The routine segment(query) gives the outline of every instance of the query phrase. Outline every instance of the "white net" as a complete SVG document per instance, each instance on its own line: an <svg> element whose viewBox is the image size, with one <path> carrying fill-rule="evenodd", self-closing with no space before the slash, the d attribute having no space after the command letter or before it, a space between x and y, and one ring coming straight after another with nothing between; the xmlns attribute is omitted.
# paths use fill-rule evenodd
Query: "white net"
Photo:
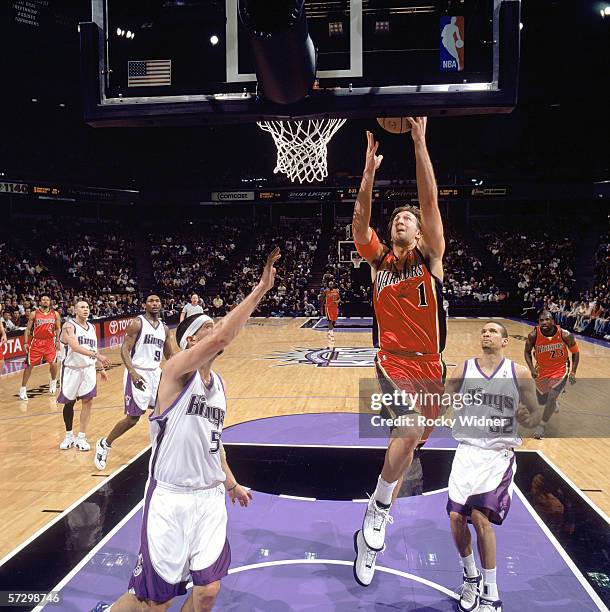
<svg viewBox="0 0 610 612"><path fill-rule="evenodd" d="M277 160L274 173L283 173L292 181L306 182L321 181L328 176L327 159L327 144L338 130L342 127L347 119L316 119L296 121L268 121L258 122L258 126L272 135L277 148Z"/></svg>

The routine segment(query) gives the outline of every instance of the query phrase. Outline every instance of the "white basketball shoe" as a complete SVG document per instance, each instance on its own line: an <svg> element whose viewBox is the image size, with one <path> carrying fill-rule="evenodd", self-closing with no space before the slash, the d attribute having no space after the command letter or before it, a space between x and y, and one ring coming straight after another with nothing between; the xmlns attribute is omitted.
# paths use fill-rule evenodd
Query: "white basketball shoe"
<svg viewBox="0 0 610 612"><path fill-rule="evenodd" d="M66 450L72 448L75 444L75 439L72 433L66 433L64 440L60 443L59 448L62 450Z"/></svg>
<svg viewBox="0 0 610 612"><path fill-rule="evenodd" d="M354 535L354 547L356 554L353 567L354 577L357 583L364 587L369 586L374 576L376 559L378 552L368 547L362 534L362 530L358 530Z"/></svg>
<svg viewBox="0 0 610 612"><path fill-rule="evenodd" d="M502 612L502 600L492 600L482 597L481 596L479 605L478 612Z"/></svg>
<svg viewBox="0 0 610 612"><path fill-rule="evenodd" d="M29 398L28 397L27 392L25 387L20 387L19 392L19 399L22 401L28 401Z"/></svg>
<svg viewBox="0 0 610 612"><path fill-rule="evenodd" d="M378 506L374 498L373 496L369 500L363 523L362 531L362 535L368 547L376 551L382 550L384 546L386 523L393 523L393 518L389 515L390 508L385 509Z"/></svg>
<svg viewBox="0 0 610 612"><path fill-rule="evenodd" d="M104 470L107 463L107 459L110 448L104 445L103 440L105 439L97 439L94 460L94 464L98 470Z"/></svg>
<svg viewBox="0 0 610 612"><path fill-rule="evenodd" d="M90 449L90 444L87 440L86 437L77 436L74 440L74 444L75 448L81 451L89 451Z"/></svg>
<svg viewBox="0 0 610 612"><path fill-rule="evenodd" d="M464 571L463 576L463 584L458 605L458 610L461 612L473 612L479 609L479 602L482 578L481 572L478 572L476 577L468 577Z"/></svg>

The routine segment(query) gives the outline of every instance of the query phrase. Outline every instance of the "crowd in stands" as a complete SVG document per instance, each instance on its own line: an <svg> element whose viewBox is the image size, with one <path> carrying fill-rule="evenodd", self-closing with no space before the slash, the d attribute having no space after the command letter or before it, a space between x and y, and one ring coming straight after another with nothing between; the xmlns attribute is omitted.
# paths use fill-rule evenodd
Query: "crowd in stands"
<svg viewBox="0 0 610 612"><path fill-rule="evenodd" d="M578 299L557 299L553 296L545 296L544 306L554 313L557 321L560 325L578 333L604 339L610 340L610 231L601 236L598 248L596 252L595 269L595 283L591 290L580 293Z"/></svg>
<svg viewBox="0 0 610 612"><path fill-rule="evenodd" d="M446 249L444 259L444 294L450 305L462 305L475 302L479 303L486 302L501 302L507 299L509 294L506 288L500 288L493 275L486 273L481 259L468 247L463 238L455 233L448 231L445 234Z"/></svg>
<svg viewBox="0 0 610 612"><path fill-rule="evenodd" d="M43 294L51 296L54 306L64 319L73 313L74 301L78 298L88 301L92 317L98 318L137 313L141 311L137 294L137 288L132 244L117 224L112 223L91 225L72 219L62 219L60 223L46 219L44 224L34 224L20 228L13 228L10 235L0 239L0 258L4 264L0 276L0 303L2 307L2 317L9 329L25 327L31 310Z"/></svg>
<svg viewBox="0 0 610 612"><path fill-rule="evenodd" d="M274 289L264 299L257 310L258 316L315 316L318 312L318 302L316 289L308 289L313 259L316 253L321 232L318 221L299 219L294 221L285 220L279 230L270 228L257 228L255 239L239 259L239 265L235 266L222 282L218 292L209 304L211 316L221 316L236 306L258 282L267 257L275 246L281 246L281 257L276 267L277 271Z"/></svg>
<svg viewBox="0 0 610 612"><path fill-rule="evenodd" d="M196 292L203 295L211 281L227 276L230 272L230 259L240 243L242 234L251 224L244 219L229 219L206 224L188 222L170 232L162 230L150 235L151 257L156 290L168 301L172 301L171 306L176 302L184 300L186 294Z"/></svg>
<svg viewBox="0 0 610 612"><path fill-rule="evenodd" d="M312 219L282 219L279 227L253 227L251 220L233 218L196 226L187 223L170 231L160 230L149 234L154 290L163 297L165 319L176 316L193 292L201 295L204 309L210 316L223 316L245 297L258 280L266 257L276 244L282 248L274 290L268 294L256 313L260 316L316 316L320 314L320 291L331 279L340 291L342 303L371 304L370 269L365 265L359 270L339 258L337 244L346 238L345 222L336 224L328 244L322 244L320 222ZM93 318L141 313L142 305L135 269L134 241L127 230L113 224L93 225L71 220L44 231L29 228L20 238L18 231L0 238L0 309L7 330L24 327L30 313L43 293L49 294L63 319L71 315L75 298L88 300ZM482 230L479 235L491 258L513 285L515 296L523 301L530 315L544 306L552 311L560 325L576 332L610 340L610 232L602 236L596 254L596 281L593 288L579 295L575 291L575 241L558 227L539 231L503 227L501 231ZM463 236L447 231L444 287L449 306L501 302L507 299L511 288L484 264L485 253L478 253ZM319 277L312 278L312 265L319 248L327 249L329 258L318 267Z"/></svg>

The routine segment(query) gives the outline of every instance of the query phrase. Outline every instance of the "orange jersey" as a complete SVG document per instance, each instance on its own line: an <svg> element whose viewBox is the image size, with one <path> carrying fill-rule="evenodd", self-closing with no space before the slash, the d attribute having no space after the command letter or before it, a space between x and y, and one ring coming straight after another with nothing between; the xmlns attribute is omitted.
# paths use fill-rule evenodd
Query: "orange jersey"
<svg viewBox="0 0 610 612"><path fill-rule="evenodd" d="M420 251L415 249L401 268L397 267L395 257L392 250L385 254L377 268L374 284L373 302L379 330L380 348L390 351L415 352L426 354L438 354L444 350L446 335L446 320L443 306L442 287L441 281L432 275Z"/></svg>
<svg viewBox="0 0 610 612"><path fill-rule="evenodd" d="M33 339L38 340L52 340L55 338L56 322L56 315L54 310L50 310L46 313L39 309L36 309L32 332Z"/></svg>
<svg viewBox="0 0 610 612"><path fill-rule="evenodd" d="M331 289L325 289L325 302L327 307L336 308L338 307L338 303L340 298L338 289L334 288L336 289L329 290Z"/></svg>
<svg viewBox="0 0 610 612"><path fill-rule="evenodd" d="M568 348L562 336L562 331L560 327L556 325L556 331L554 335L550 337L544 335L541 330L540 326L536 326L536 338L534 346L536 362L541 376L554 378L558 377L560 378L566 374L568 363Z"/></svg>

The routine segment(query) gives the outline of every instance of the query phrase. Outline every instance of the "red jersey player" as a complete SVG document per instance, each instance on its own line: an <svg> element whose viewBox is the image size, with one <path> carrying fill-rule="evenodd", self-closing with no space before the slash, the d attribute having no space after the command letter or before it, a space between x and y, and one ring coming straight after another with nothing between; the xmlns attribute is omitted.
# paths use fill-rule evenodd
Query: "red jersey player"
<svg viewBox="0 0 610 612"><path fill-rule="evenodd" d="M364 172L353 215L353 237L359 253L374 269L374 305L379 331L380 348L376 360L376 373L383 394L402 390L409 393L443 394L444 367L441 358L446 332L442 293L443 266L442 262L445 246L442 221L437 200L437 186L425 139L427 119L423 117L409 118L415 151L417 188L420 207L400 206L393 211L389 222L390 246L383 245L370 225L372 193L375 173L384 157L377 154L378 144L371 133L367 133L368 144ZM414 450L424 437L425 428L417 422L417 412L431 419L439 415L438 402L433 403L429 401L407 405L384 406L382 417L396 419L408 417L392 428L384 463L374 494L370 498L362 528L353 536L357 555L354 565L354 574L358 583L367 587L373 578L376 554L383 549L386 525L393 496L400 479L412 462Z"/></svg>
<svg viewBox="0 0 610 612"><path fill-rule="evenodd" d="M24 336L24 343L27 349L26 358L26 367L23 373L22 384L19 391L19 399L27 402L26 384L30 377L33 366L41 364L43 359L50 365L50 378L49 393L56 394L57 372L58 368L56 361L59 344L58 336L61 330L61 324L59 314L51 308L51 301L50 296L43 294L40 298L39 307L30 314ZM30 342L30 334L32 334L32 338Z"/></svg>
<svg viewBox="0 0 610 612"><path fill-rule="evenodd" d="M573 334L555 324L552 313L544 309L539 316L539 324L529 334L525 345L524 356L536 383L538 400L541 405L545 406L542 421L533 434L536 439L541 439L544 435L546 425L557 408L557 398L564 388L568 379L572 385L577 381L575 377L579 361L579 349ZM568 375L569 357L568 352L572 353L571 367ZM532 358L532 350L535 355L536 365L534 365Z"/></svg>
<svg viewBox="0 0 610 612"><path fill-rule="evenodd" d="M329 348L334 346L334 327L338 318L338 307L341 301L340 298L340 294L333 281L329 281L328 288L321 292L321 309L327 318L328 326L327 341L328 339Z"/></svg>

